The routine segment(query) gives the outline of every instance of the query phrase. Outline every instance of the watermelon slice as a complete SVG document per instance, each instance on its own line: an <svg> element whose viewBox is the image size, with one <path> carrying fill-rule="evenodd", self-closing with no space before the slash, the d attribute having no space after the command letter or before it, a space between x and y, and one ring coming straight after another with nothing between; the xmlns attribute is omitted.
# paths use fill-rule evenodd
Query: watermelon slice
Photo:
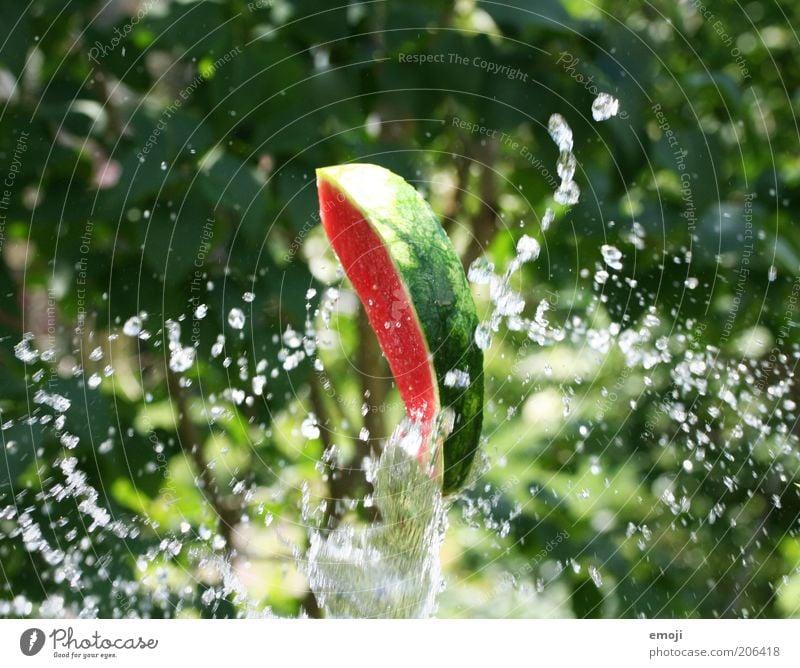
<svg viewBox="0 0 800 668"><path fill-rule="evenodd" d="M424 433L430 434L433 421L443 408L453 409L454 427L437 452L435 475L441 475L443 493L456 491L465 481L477 448L482 425L483 383L483 354L473 340L478 321L468 283L458 256L432 210L416 190L401 177L381 167L368 164L348 164L316 170L321 218L327 235L365 309L392 372L409 417L429 426ZM431 446L426 437L417 456L424 462Z"/></svg>

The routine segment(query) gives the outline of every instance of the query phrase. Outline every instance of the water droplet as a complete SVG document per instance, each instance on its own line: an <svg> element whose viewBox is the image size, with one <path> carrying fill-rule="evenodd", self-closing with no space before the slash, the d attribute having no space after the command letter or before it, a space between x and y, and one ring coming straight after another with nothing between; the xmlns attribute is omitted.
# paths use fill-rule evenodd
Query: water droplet
<svg viewBox="0 0 800 668"><path fill-rule="evenodd" d="M132 316L124 323L123 328L123 333L127 336L136 337L141 333L142 329L142 319L138 316Z"/></svg>
<svg viewBox="0 0 800 668"><path fill-rule="evenodd" d="M574 181L569 181L567 182L562 182L561 184L554 194L555 201L564 205L574 205L579 201L580 195L580 189Z"/></svg>
<svg viewBox="0 0 800 668"><path fill-rule="evenodd" d="M480 256L471 263L468 272L468 277L471 282L477 285L482 285L489 284L494 276L494 265L484 256Z"/></svg>
<svg viewBox="0 0 800 668"><path fill-rule="evenodd" d="M619 108L619 100L606 93L600 93L595 99L592 104L592 114L595 121L603 121L617 115Z"/></svg>
<svg viewBox="0 0 800 668"><path fill-rule="evenodd" d="M178 373L188 370L192 365L195 359L195 349L191 347L179 347L171 351L169 366L172 371Z"/></svg>
<svg viewBox="0 0 800 668"><path fill-rule="evenodd" d="M538 258L541 248L539 243L533 238L527 235L523 235L517 243L517 256L520 262L525 262L534 261Z"/></svg>
<svg viewBox="0 0 800 668"><path fill-rule="evenodd" d="M476 327L475 334L475 344L482 350L487 350L491 344L491 333L489 327L485 323L481 323Z"/></svg>
<svg viewBox="0 0 800 668"><path fill-rule="evenodd" d="M555 214L551 208L547 208L541 222L541 227L542 231L548 230L554 219Z"/></svg>
<svg viewBox="0 0 800 668"><path fill-rule="evenodd" d="M30 347L30 342L33 338L33 333L26 333L21 341L14 346L15 357L26 364L33 364L38 358L39 354L38 350L32 349Z"/></svg>
<svg viewBox="0 0 800 668"><path fill-rule="evenodd" d="M622 262L621 264L622 255L621 251L612 245L605 244L601 246L601 251L605 264L614 270L622 270Z"/></svg>
<svg viewBox="0 0 800 668"><path fill-rule="evenodd" d="M464 371L456 369L447 372L444 379L444 385L447 387L467 388L470 383L470 374Z"/></svg>
<svg viewBox="0 0 800 668"><path fill-rule="evenodd" d="M244 328L245 322L245 314L241 309L237 308L232 308L228 315L228 323L233 329L240 330Z"/></svg>
<svg viewBox="0 0 800 668"><path fill-rule="evenodd" d="M567 182L571 182L576 171L577 163L574 154L569 151L561 151L556 166L557 172L562 181Z"/></svg>
<svg viewBox="0 0 800 668"><path fill-rule="evenodd" d="M571 151L573 147L573 133L566 121L561 115L556 113L550 116L548 124L548 131L551 137L558 147L560 151Z"/></svg>
<svg viewBox="0 0 800 668"><path fill-rule="evenodd" d="M252 390L255 395L260 396L263 394L263 390L267 383L267 378L263 375L257 375L252 378Z"/></svg>
<svg viewBox="0 0 800 668"><path fill-rule="evenodd" d="M317 424L317 420L315 415L312 413L305 419L304 419L301 425L301 432L304 437L310 440L319 438L320 434L320 430Z"/></svg>
<svg viewBox="0 0 800 668"><path fill-rule="evenodd" d="M595 566L592 565L588 567L588 572L590 576L596 587L600 588L603 584L603 580L601 575L599 571Z"/></svg>

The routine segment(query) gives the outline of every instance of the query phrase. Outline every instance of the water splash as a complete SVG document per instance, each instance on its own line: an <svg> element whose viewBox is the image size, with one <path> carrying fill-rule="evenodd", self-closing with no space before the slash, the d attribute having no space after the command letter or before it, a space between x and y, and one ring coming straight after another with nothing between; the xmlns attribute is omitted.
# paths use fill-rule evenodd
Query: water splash
<svg viewBox="0 0 800 668"><path fill-rule="evenodd" d="M442 498L439 481L425 470L413 454L423 437L419 426L405 419L397 428L386 444L380 457L369 473L374 486L373 499L381 520L368 526L360 527L348 525L337 528L328 536L317 530L311 532L307 571L311 588L329 616L359 618L418 618L431 616L436 611L436 596L442 588L439 551L447 527L445 503Z"/></svg>

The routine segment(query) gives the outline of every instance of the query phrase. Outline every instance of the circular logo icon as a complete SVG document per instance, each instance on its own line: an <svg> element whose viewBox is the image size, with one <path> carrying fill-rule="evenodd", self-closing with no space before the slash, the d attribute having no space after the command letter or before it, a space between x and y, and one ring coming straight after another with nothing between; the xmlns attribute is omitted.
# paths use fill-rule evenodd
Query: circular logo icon
<svg viewBox="0 0 800 668"><path fill-rule="evenodd" d="M23 632L20 638L20 648L23 654L27 656L33 656L40 652L44 645L45 641L45 636L43 630L36 628L29 628Z"/></svg>

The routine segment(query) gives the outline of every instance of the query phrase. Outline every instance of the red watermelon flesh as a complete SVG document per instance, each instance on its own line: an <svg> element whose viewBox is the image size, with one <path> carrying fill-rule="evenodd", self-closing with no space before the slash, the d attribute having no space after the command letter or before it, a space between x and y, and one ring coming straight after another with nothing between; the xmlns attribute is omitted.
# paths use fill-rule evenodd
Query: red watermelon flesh
<svg viewBox="0 0 800 668"><path fill-rule="evenodd" d="M332 246L363 305L392 371L408 415L424 424L429 424L436 414L438 403L438 392L431 364L428 348L406 290L383 242L359 210L327 181L320 181L318 188L322 223ZM425 437L418 458L423 459L426 452Z"/></svg>

